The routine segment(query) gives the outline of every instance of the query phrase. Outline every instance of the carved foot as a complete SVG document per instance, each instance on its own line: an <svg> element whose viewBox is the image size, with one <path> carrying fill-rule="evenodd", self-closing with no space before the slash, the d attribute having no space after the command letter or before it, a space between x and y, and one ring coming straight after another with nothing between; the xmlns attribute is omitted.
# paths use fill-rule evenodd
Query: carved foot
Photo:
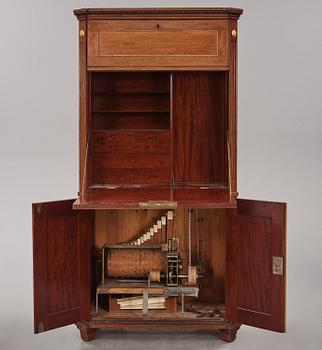
<svg viewBox="0 0 322 350"><path fill-rule="evenodd" d="M218 330L219 332L219 338L224 341L227 342L232 342L236 339L237 331L239 330L240 326L240 324L233 324L228 327L227 328Z"/></svg>
<svg viewBox="0 0 322 350"><path fill-rule="evenodd" d="M88 342L94 340L96 335L96 329L90 328L85 325L81 323L77 323L76 325L80 331L80 335L82 340Z"/></svg>

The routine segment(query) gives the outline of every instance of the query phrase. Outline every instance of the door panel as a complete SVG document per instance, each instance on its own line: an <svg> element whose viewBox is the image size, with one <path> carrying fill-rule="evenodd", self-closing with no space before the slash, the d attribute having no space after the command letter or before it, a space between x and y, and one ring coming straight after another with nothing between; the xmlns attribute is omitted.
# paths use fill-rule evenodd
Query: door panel
<svg viewBox="0 0 322 350"><path fill-rule="evenodd" d="M227 173L226 169L227 153L226 143L227 121L227 113L226 72L178 72L173 74L173 104L172 108L173 112L173 164L174 180L177 185L192 186L197 186L217 184L223 185L227 184Z"/></svg>
<svg viewBox="0 0 322 350"><path fill-rule="evenodd" d="M36 333L70 324L89 318L90 314L90 244L92 216L92 212L72 210L73 199L62 201L33 204L33 247L34 269L34 332Z"/></svg>
<svg viewBox="0 0 322 350"><path fill-rule="evenodd" d="M285 281L286 231L286 203L280 203L237 199L237 210L229 211L227 238L227 269L226 294L227 318L232 321L257 327L283 332L285 331ZM283 274L273 273L273 257L283 257Z"/></svg>

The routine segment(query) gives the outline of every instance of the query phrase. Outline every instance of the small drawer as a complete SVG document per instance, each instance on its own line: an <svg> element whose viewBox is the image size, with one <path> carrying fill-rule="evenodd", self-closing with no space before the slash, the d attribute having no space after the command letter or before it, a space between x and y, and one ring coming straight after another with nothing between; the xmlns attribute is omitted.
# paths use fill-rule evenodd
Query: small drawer
<svg viewBox="0 0 322 350"><path fill-rule="evenodd" d="M170 170L167 168L162 168L160 169L147 169L143 170L129 169L101 169L95 171L93 175L93 179L95 184L166 184L170 182Z"/></svg>
<svg viewBox="0 0 322 350"><path fill-rule="evenodd" d="M108 141L101 141L94 144L94 153L108 152L123 153L127 153L131 152L131 144L129 143L112 143Z"/></svg>
<svg viewBox="0 0 322 350"><path fill-rule="evenodd" d="M112 154L105 153L94 156L94 168L97 169L122 168L133 169L166 168L170 166L170 162L169 155L151 154L147 155L127 154Z"/></svg>
<svg viewBox="0 0 322 350"><path fill-rule="evenodd" d="M141 143L146 142L154 143L155 142L162 142L169 141L169 132L167 131L143 131L139 132L134 132L133 135L133 142Z"/></svg>
<svg viewBox="0 0 322 350"><path fill-rule="evenodd" d="M134 153L146 153L165 154L169 154L170 150L169 142L157 142L155 143L134 143L132 148Z"/></svg>
<svg viewBox="0 0 322 350"><path fill-rule="evenodd" d="M112 131L105 131L103 132L98 132L93 135L94 139L94 143L109 142L115 143L122 142L131 142L132 140L132 134L128 132Z"/></svg>

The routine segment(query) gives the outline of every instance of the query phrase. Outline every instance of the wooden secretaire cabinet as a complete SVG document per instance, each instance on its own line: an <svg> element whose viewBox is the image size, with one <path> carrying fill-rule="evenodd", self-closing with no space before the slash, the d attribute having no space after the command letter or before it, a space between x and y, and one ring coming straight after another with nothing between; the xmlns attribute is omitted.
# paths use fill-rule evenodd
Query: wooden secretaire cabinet
<svg viewBox="0 0 322 350"><path fill-rule="evenodd" d="M93 340L97 328L152 328L215 329L224 341L233 341L241 324L285 332L285 257L286 203L280 203L238 199L236 165L237 21L243 10L232 8L152 9L82 9L73 11L79 20L80 129L79 147L80 155L79 199L33 204L34 283L35 333L76 323L84 340Z"/></svg>

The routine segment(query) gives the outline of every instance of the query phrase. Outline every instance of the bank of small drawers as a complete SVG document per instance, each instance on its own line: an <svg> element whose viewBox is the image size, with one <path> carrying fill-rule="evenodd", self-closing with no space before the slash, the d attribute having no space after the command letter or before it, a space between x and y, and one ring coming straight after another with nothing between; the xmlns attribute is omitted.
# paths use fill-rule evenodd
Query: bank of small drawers
<svg viewBox="0 0 322 350"><path fill-rule="evenodd" d="M92 158L92 179L94 183L99 184L165 184L170 182L170 176L169 131L138 131L134 130L132 131L101 131L93 133Z"/></svg>

